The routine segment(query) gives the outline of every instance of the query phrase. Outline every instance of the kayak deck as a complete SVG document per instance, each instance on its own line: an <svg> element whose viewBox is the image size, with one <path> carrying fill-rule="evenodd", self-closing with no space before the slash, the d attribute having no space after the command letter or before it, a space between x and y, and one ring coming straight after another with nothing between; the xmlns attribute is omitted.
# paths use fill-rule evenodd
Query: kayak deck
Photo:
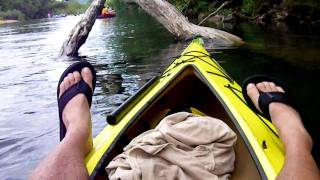
<svg viewBox="0 0 320 180"><path fill-rule="evenodd" d="M219 65L210 56L199 42L193 42L182 54L184 55L174 61L162 75L139 95L134 96L133 100L128 103L132 106L126 106L120 111L127 112L118 117L117 125L109 125L94 139L94 148L86 159L87 167L91 177L107 176L103 168L116 156L121 153L123 148L135 137L143 132L153 128L170 112L176 112L191 107L200 111L209 116L221 119L233 129L238 134L238 138L235 148L236 157L235 170L232 175L232 179L264 179L269 178L274 179L276 175L280 170L282 166L284 158L283 148L272 124L257 115L251 110L246 105L242 100L241 87L229 77Z"/></svg>

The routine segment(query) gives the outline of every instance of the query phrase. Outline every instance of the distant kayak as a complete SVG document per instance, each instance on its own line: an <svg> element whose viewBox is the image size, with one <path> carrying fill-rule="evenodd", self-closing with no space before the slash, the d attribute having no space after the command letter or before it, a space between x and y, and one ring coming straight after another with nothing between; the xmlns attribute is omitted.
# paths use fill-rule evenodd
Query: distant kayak
<svg viewBox="0 0 320 180"><path fill-rule="evenodd" d="M114 12L109 12L107 13L102 14L98 16L97 15L97 19L111 18L116 16L116 13Z"/></svg>

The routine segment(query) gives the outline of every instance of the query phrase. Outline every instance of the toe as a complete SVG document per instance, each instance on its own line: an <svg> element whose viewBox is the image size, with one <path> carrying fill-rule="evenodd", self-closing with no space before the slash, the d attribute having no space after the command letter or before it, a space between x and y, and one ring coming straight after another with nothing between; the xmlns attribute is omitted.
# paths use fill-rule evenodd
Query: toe
<svg viewBox="0 0 320 180"><path fill-rule="evenodd" d="M69 76L66 76L63 81L65 89L68 89L71 85L71 83L68 77Z"/></svg>
<svg viewBox="0 0 320 180"><path fill-rule="evenodd" d="M74 78L73 73L69 73L67 77L70 83L70 85L73 85L75 82L75 76Z"/></svg>
<svg viewBox="0 0 320 180"><path fill-rule="evenodd" d="M271 92L272 90L270 83L271 82L263 82L264 85L266 89L264 90L267 92Z"/></svg>
<svg viewBox="0 0 320 180"><path fill-rule="evenodd" d="M59 87L59 97L63 94L65 90L65 86L64 82L62 82Z"/></svg>
<svg viewBox="0 0 320 180"><path fill-rule="evenodd" d="M276 86L277 91L285 93L285 91L283 90L284 89L278 86Z"/></svg>
<svg viewBox="0 0 320 180"><path fill-rule="evenodd" d="M263 82L259 83L255 86L257 87L259 91L264 92L266 92L266 88Z"/></svg>
<svg viewBox="0 0 320 180"><path fill-rule="evenodd" d="M87 68L83 68L81 72L81 75L83 79L91 88L93 91L92 82L92 74L90 69L86 67Z"/></svg>
<svg viewBox="0 0 320 180"><path fill-rule="evenodd" d="M80 81L81 77L80 78L80 74L81 73L77 72L79 74L73 73L69 73L64 79L61 83L59 87L60 88L59 97L68 89L73 85L78 82Z"/></svg>
<svg viewBox="0 0 320 180"><path fill-rule="evenodd" d="M75 79L75 83L77 83L81 80L81 76L79 72L77 71L73 73L73 75Z"/></svg>
<svg viewBox="0 0 320 180"><path fill-rule="evenodd" d="M254 84L250 83L249 85L248 83L247 90L248 95L257 109L260 110L258 104L258 100L260 93L259 95L259 91L258 89Z"/></svg>
<svg viewBox="0 0 320 180"><path fill-rule="evenodd" d="M276 87L275 83L271 82L269 84L272 92L274 92L278 91Z"/></svg>

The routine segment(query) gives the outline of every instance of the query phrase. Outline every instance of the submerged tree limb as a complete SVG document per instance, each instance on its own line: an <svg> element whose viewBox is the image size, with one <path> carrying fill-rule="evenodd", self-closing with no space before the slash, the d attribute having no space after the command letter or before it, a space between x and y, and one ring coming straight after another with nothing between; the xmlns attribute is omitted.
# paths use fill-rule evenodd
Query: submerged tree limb
<svg viewBox="0 0 320 180"><path fill-rule="evenodd" d="M88 36L95 22L97 16L99 15L102 8L104 6L105 0L94 0L86 11L82 18L76 25L72 30L65 42L63 44L62 48L60 52L60 56L77 56L79 48L85 43Z"/></svg>

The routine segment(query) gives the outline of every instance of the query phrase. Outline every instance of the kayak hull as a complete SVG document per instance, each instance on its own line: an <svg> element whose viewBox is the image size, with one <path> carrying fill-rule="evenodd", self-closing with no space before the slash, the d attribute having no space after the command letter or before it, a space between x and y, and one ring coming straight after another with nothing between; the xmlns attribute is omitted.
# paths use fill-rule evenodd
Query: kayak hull
<svg viewBox="0 0 320 180"><path fill-rule="evenodd" d="M187 48L179 58L175 59L172 63L159 77L152 80L108 117L109 125L105 127L94 140L94 146L92 150L86 158L86 163L89 174L93 178L100 174L103 174L104 167L111 159L117 155L128 142L137 135L144 131L155 127L160 120L170 112L183 110L185 108L194 108L207 115L224 120L238 135L238 141L236 145L236 168L232 179L240 179L236 177L256 179L258 177L262 179L274 179L281 169L284 162L284 149L275 129L269 121L256 114L247 106L242 97L241 88L222 68L210 55L205 49L200 39L195 39Z"/></svg>

